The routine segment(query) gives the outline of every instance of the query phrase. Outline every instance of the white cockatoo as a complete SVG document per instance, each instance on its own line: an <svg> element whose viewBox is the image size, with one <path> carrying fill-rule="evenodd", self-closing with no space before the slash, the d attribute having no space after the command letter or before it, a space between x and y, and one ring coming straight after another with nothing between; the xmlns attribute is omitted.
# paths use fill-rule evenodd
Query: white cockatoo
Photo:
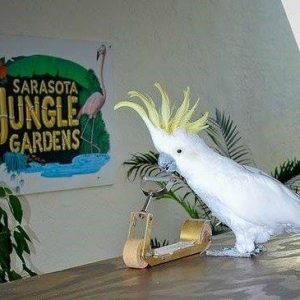
<svg viewBox="0 0 300 300"><path fill-rule="evenodd" d="M235 247L224 249L220 251L211 251L210 255L219 255L247 257L259 252L262 248L261 244L269 240L272 235L300 230L300 197L295 194L278 181L262 171L252 167L241 165L232 160L217 153L209 147L205 143L197 134L207 127L208 112L199 119L192 122L191 118L198 102L190 108L190 91L188 87L184 92L184 98L182 104L174 114L171 113L169 96L159 83L155 83L155 87L160 91L162 98L162 104L159 112L154 102L149 96L133 90L128 93L129 98L135 98L141 100L146 109L129 99L118 103L114 108L128 107L134 109L141 117L145 123L151 135L154 144L159 154L159 165L167 171L172 172L176 171L185 178L188 184L194 191L206 204L217 218L231 228L236 238Z"/></svg>

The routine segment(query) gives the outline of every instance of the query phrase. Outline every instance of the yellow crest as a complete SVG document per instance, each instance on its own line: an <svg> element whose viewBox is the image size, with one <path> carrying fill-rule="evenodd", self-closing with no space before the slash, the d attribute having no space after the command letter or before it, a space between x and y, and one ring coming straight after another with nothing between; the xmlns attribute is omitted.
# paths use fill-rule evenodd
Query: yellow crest
<svg viewBox="0 0 300 300"><path fill-rule="evenodd" d="M202 117L195 121L191 122L192 115L196 108L198 104L199 100L190 108L190 90L188 86L183 92L184 98L182 103L172 117L170 105L170 101L166 90L158 83L153 84L159 91L161 95L162 100L160 112L158 112L155 104L151 97L147 95L137 91L129 91L128 94L129 98L137 98L142 101L145 106L148 112L140 105L127 99L116 104L114 108L115 110L124 107L128 107L133 109L141 116L143 120L148 120L152 123L154 127L162 129L169 134L173 133L177 128L183 128L189 133L197 133L202 130L208 127L207 123L208 117L208 111Z"/></svg>

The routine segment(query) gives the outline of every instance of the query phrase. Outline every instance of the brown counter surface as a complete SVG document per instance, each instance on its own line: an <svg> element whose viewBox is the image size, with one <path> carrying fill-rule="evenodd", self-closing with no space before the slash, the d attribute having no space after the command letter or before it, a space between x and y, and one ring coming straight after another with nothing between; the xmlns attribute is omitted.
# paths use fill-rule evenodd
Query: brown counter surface
<svg viewBox="0 0 300 300"><path fill-rule="evenodd" d="M17 299L23 300L28 299L113 299L300 299L300 235L290 234L277 237L266 244L267 251L253 258L234 258L201 256L197 255L154 267L140 270L127 269L124 265L121 258L110 259L58 272L38 276L0 285L0 300ZM224 234L214 238L212 247L233 244L232 234Z"/></svg>

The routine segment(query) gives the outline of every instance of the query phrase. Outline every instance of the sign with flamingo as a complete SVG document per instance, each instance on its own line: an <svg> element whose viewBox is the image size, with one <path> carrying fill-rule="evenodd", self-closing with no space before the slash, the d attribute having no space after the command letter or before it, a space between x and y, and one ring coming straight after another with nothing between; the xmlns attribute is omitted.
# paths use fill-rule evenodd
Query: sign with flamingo
<svg viewBox="0 0 300 300"><path fill-rule="evenodd" d="M111 119L112 110L107 100L111 97L111 47L109 43L93 42L25 37L14 37L0 36L0 182L4 182L17 193L23 194L112 184L114 175L110 149L110 136L112 128Z"/></svg>

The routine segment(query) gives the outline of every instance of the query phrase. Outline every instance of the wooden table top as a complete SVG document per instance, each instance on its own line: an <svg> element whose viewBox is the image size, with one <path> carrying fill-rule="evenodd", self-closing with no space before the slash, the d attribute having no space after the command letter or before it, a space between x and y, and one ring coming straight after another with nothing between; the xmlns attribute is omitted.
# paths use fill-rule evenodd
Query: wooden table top
<svg viewBox="0 0 300 300"><path fill-rule="evenodd" d="M300 234L296 235L286 235L275 239L266 244L267 248L266 252L254 258L239 258L211 257L196 255L154 267L140 270L128 269L124 266L121 258L106 260L58 272L38 276L0 285L0 299L23 299L123 299L160 299L164 298L177 299L260 299L300 299ZM217 247L221 245L231 245L233 241L231 234L225 234L214 239L212 247Z"/></svg>

